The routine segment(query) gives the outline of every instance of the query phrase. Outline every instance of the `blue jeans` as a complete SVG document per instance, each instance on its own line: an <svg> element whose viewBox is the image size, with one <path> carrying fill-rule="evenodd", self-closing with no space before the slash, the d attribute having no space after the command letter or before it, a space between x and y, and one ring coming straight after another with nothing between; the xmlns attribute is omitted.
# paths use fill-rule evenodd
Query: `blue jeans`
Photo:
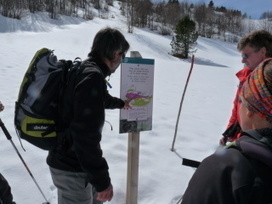
<svg viewBox="0 0 272 204"><path fill-rule="evenodd" d="M96 191L94 187L89 183L87 178L87 174L82 172L72 172L60 170L50 167L50 170L54 185L57 187L58 193L58 204L100 204L104 203L95 199L96 195Z"/></svg>

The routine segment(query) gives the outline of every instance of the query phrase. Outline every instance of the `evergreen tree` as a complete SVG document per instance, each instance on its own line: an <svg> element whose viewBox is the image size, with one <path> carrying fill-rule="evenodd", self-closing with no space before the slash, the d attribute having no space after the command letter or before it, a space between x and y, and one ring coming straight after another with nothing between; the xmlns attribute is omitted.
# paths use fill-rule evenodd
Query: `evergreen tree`
<svg viewBox="0 0 272 204"><path fill-rule="evenodd" d="M175 31L175 35L172 40L171 44L170 44L172 48L172 55L178 57L187 59L190 52L191 53L192 53L196 50L192 50L196 44L197 39L199 35L197 31L196 30L196 26L195 22L190 19L189 16L185 16L180 20L176 26Z"/></svg>
<svg viewBox="0 0 272 204"><path fill-rule="evenodd" d="M179 4L179 1L177 0L169 0L168 3L175 3Z"/></svg>
<svg viewBox="0 0 272 204"><path fill-rule="evenodd" d="M208 5L209 8L214 8L214 2L212 1L210 1Z"/></svg>

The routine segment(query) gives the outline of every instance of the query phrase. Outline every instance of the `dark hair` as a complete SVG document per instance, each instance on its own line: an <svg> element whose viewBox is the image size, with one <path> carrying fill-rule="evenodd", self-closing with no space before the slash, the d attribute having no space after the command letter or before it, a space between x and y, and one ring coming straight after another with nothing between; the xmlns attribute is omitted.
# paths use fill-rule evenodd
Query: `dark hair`
<svg viewBox="0 0 272 204"><path fill-rule="evenodd" d="M128 51L129 47L129 43L128 43L123 35L119 30L107 27L108 28L101 29L96 35L93 41L93 44L91 50L87 56L97 58L102 60L106 58L110 60L114 59L114 54L116 51L120 51L120 54L124 54Z"/></svg>
<svg viewBox="0 0 272 204"><path fill-rule="evenodd" d="M266 57L272 57L272 35L268 31L262 30L256 30L258 31L254 31L243 37L239 42L237 46L238 51L242 51L243 48L248 45L249 46L255 49L256 51L262 49L260 48L265 47L267 52L266 53Z"/></svg>

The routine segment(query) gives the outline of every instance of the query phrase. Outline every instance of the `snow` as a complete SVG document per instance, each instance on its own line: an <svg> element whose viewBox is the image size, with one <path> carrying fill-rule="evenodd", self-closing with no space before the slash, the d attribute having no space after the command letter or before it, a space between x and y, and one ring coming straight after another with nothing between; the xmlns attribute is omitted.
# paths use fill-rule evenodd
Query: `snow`
<svg viewBox="0 0 272 204"><path fill-rule="evenodd" d="M177 59L168 54L171 50L171 36L162 36L149 30L134 28L134 34L128 33L124 18L115 3L115 7L109 7L114 16L107 19L95 19L87 22L69 17L62 17L60 21L53 22L44 15L35 15L35 21L33 17L25 17L22 21L7 19L0 15L0 45L1 49L0 60L1 64L0 85L0 100L5 106L5 110L0 113L1 118L13 138L15 144L47 198L51 204L57 204L57 191L52 182L46 160L47 152L39 149L22 140L26 152L22 150L13 125L14 107L21 81L30 61L37 50L43 47L54 49L56 54L59 58L70 59L77 57L85 58L90 49L93 38L97 31L106 26L115 27L121 30L131 45L130 51L139 51L144 58L155 59L155 73L153 111L153 130L140 133L139 185L138 204L174 204L183 193L195 169L182 165L182 158L186 158L200 161L215 151L218 146L221 135L225 128L232 109L232 103L238 81L235 76L236 72L242 68L241 59L235 44L199 37L195 59L195 63L182 108L175 148L176 152L171 151L172 142L181 98L190 67L190 59L186 60ZM119 134L119 110L107 110L105 119L113 125L113 132L106 122L103 131L102 149L110 167L110 172L114 189L114 197L110 204L125 204L126 190L127 158L128 134ZM15 201L20 204L37 204L45 201L11 145L0 130L0 164L0 171L10 183ZM115 96L120 96L120 68L111 77L110 81L113 87L109 92Z"/></svg>

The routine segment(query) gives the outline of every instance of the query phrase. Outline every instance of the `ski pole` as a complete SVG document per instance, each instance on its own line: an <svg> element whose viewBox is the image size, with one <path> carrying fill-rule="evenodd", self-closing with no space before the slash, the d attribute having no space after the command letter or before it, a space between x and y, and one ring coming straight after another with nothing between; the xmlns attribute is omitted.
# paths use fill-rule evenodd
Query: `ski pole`
<svg viewBox="0 0 272 204"><path fill-rule="evenodd" d="M192 55L191 61L191 65L187 79L185 85L184 90L183 92L181 101L178 114L177 119L175 130L174 137L173 139L171 151L174 151L174 146L176 138L178 128L179 118L180 120L180 115L183 103L185 96L186 91L190 78L194 63L194 55Z"/></svg>
<svg viewBox="0 0 272 204"><path fill-rule="evenodd" d="M27 165L19 152L17 148L12 140L12 138L5 126L0 117L0 125L2 129L2 130L6 136L7 138L11 143L13 147L17 153L22 162L27 170L29 174L38 188L40 192L46 201L46 202L42 203L45 204L50 204L46 197L45 196L37 182Z"/></svg>

